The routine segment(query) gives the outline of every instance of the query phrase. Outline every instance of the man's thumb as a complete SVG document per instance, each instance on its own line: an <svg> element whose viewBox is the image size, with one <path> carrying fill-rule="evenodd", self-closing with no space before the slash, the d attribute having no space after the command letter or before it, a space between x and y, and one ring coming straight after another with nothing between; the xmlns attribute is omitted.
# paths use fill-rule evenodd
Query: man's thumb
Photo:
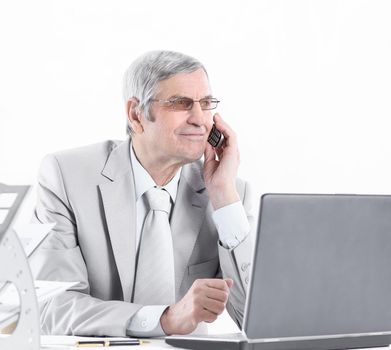
<svg viewBox="0 0 391 350"><path fill-rule="evenodd" d="M224 279L228 287L230 288L232 287L234 282L233 281L231 278L226 278Z"/></svg>

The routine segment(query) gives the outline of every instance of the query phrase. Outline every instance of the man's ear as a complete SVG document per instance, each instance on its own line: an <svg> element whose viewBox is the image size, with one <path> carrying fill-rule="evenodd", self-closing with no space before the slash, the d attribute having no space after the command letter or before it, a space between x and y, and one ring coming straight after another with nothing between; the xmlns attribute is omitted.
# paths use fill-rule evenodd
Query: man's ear
<svg viewBox="0 0 391 350"><path fill-rule="evenodd" d="M134 133L139 134L143 132L144 131L143 127L141 123L141 114L138 107L139 103L138 99L134 98L132 98L128 100L127 105L127 114L128 120L131 126Z"/></svg>

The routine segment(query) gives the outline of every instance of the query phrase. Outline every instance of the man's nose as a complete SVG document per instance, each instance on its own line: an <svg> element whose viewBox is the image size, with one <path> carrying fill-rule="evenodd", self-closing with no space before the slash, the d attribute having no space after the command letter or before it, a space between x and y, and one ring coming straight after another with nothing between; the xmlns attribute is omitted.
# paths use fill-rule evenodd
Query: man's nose
<svg viewBox="0 0 391 350"><path fill-rule="evenodd" d="M200 103L195 101L193 105L191 110L189 111L189 115L188 122L195 125L201 125L205 124L206 120L207 112L209 111L203 110L202 111L201 107Z"/></svg>

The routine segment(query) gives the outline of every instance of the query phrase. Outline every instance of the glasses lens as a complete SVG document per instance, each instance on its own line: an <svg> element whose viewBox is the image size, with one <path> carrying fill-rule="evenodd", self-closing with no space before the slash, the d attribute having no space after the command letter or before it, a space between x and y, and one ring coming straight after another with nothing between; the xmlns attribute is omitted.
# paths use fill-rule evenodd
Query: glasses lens
<svg viewBox="0 0 391 350"><path fill-rule="evenodd" d="M189 98L185 98L178 98L172 101L172 105L174 109L179 110L189 110L192 108L193 104L193 100Z"/></svg>
<svg viewBox="0 0 391 350"><path fill-rule="evenodd" d="M200 102L201 108L204 110L211 110L216 108L219 102L217 99L211 98L204 98L206 99L201 99Z"/></svg>

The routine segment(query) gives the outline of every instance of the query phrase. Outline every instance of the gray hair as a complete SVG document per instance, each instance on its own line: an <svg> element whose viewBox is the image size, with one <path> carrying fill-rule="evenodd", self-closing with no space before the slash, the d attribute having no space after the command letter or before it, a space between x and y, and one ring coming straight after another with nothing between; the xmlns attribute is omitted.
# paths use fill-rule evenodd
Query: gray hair
<svg viewBox="0 0 391 350"><path fill-rule="evenodd" d="M205 67L199 61L192 57L178 52L170 51L150 51L137 58L130 66L124 74L123 85L123 96L126 104L132 98L136 98L139 102L137 112L143 112L145 117L149 120L154 120L150 113L151 102L157 92L159 82L179 73L190 73L202 68L207 75ZM131 135L132 129L128 120L127 127L127 132Z"/></svg>

